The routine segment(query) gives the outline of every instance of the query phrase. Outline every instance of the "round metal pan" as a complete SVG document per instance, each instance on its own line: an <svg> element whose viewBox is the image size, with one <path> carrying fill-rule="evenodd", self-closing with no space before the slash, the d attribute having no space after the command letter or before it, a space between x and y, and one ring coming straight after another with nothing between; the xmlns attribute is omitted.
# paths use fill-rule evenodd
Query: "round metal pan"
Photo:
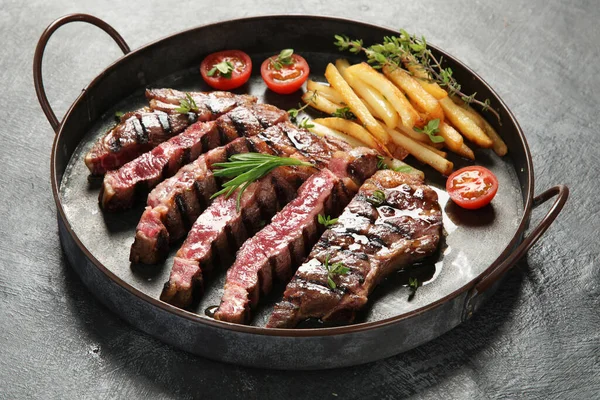
<svg viewBox="0 0 600 400"><path fill-rule="evenodd" d="M402 273L390 278L373 292L370 304L354 325L297 329L267 329L263 327L277 294L258 309L252 325L244 326L217 321L203 315L205 307L218 303L222 289L224 272L210 283L204 299L192 310L179 309L157 299L169 272L172 258L154 268L142 268L128 263L128 252L143 205L121 214L103 214L97 204L98 184L90 182L82 158L94 141L114 123L114 112L130 110L145 104L143 90L147 87L172 87L184 90L206 90L197 69L204 56L220 49L239 48L252 55L255 70L251 81L238 91L254 94L261 100L286 109L296 106L300 95L282 96L272 94L263 85L257 70L262 60L284 48L293 48L309 61L314 79L322 80L325 65L340 56L332 43L334 33L363 39L366 44L378 42L395 31L349 20L309 16L272 16L240 19L200 27L173 35L131 52L122 37L105 22L89 15L75 14L60 18L49 26L39 41L34 60L34 81L40 104L56 133L52 154L51 177L61 241L68 259L87 287L108 307L138 328L181 349L217 360L265 368L298 369L331 368L359 364L390 356L427 342L451 329L469 317L493 293L505 272L534 244L560 212L568 196L567 187L556 186L538 196L533 196L533 167L526 140L516 120L496 93L476 74L451 56L438 49L432 49L444 58L468 93L475 92L491 101L491 105L501 114L502 126L493 118L488 119L503 136L509 148L509 155L500 159L490 151L476 151L477 163L490 168L499 178L500 190L492 205L475 212L461 210L448 202L444 190L438 190L444 211L445 243L436 262L413 269L426 282L410 300L409 290L402 282ZM84 21L102 28L116 40L125 55L100 74L83 90L60 123L49 106L43 87L41 66L45 45L56 28L73 21ZM529 234L525 235L532 209L554 197L555 201L544 217ZM430 186L443 188L444 178L425 168ZM457 167L467 164L465 160L453 159Z"/></svg>

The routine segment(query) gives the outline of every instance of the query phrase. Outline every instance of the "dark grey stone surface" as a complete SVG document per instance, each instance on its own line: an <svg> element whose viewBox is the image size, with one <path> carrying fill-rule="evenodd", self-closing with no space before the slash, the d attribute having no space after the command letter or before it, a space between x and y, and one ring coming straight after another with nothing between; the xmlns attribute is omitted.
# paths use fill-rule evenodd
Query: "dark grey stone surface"
<svg viewBox="0 0 600 400"><path fill-rule="evenodd" d="M313 1L290 4L273 1L255 3L236 1L220 4L205 2L88 2L75 5L63 0L51 2L26 2L4 1L0 10L0 72L1 90L0 159L5 170L0 179L0 231L5 239L0 242L0 398L291 398L398 398L412 395L417 398L600 398L600 303L598 170L600 151L596 148L600 57L600 9L595 2L528 1L459 2L435 1L387 3L348 1L341 4ZM89 294L66 261L60 246L49 179L51 130L35 98L31 74L33 52L40 33L55 17L72 12L88 12L110 22L134 48L172 33L201 24L250 15L293 13L342 16L419 33L465 62L492 85L516 115L526 133L533 155L538 193L559 182L572 187L570 202L551 228L510 275L489 304L467 322L434 341L409 352L371 364L341 370L306 372L264 371L213 362L178 351L134 329L110 313ZM72 24L61 29L49 42L44 63L47 94L60 117L86 83L121 53L106 35L91 26Z"/></svg>

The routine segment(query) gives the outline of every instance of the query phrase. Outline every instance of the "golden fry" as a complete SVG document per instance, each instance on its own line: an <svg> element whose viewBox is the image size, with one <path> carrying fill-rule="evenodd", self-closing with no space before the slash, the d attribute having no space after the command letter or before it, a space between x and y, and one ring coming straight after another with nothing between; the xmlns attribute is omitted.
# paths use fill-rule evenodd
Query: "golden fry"
<svg viewBox="0 0 600 400"><path fill-rule="evenodd" d="M442 109L436 98L430 94L421 86L417 80L404 70L398 67L391 67L388 65L383 66L383 72L386 77L406 93L411 103L415 104L417 108L425 112L427 116L426 120L438 119L443 122L444 114Z"/></svg>
<svg viewBox="0 0 600 400"><path fill-rule="evenodd" d="M395 131L392 129L385 127L386 130L391 137L394 133L399 133L403 134L426 148L440 156L445 158L447 157L447 153L438 149L433 146L438 145L431 142L426 134L423 134L409 130L397 128ZM414 138L412 135L406 135L410 132L416 136ZM414 139L418 136L418 141ZM425 139L425 141L422 141L423 136Z"/></svg>
<svg viewBox="0 0 600 400"><path fill-rule="evenodd" d="M341 96L346 104L358 119L380 144L375 147L381 150L385 149L387 154L387 148L385 148L385 144L389 142L390 138L377 122L375 119L352 89L340 74L336 67L330 63L326 69L325 76L328 81Z"/></svg>
<svg viewBox="0 0 600 400"><path fill-rule="evenodd" d="M396 144L404 148L412 155L420 161L431 166L444 175L449 175L452 171L453 167L453 163L447 160L424 146L420 143L411 139L396 131L388 132Z"/></svg>
<svg viewBox="0 0 600 400"><path fill-rule="evenodd" d="M314 122L325 126L332 129L340 131L364 143L368 147L378 150L384 154L389 155L388 149L377 141L373 135L359 124L342 118L331 117L329 118L323 118L315 119Z"/></svg>
<svg viewBox="0 0 600 400"><path fill-rule="evenodd" d="M323 97L332 102L338 104L342 103L343 101L342 97L339 94L334 88L324 83L312 81L313 80L307 80L307 90L312 92L317 91L319 96Z"/></svg>
<svg viewBox="0 0 600 400"><path fill-rule="evenodd" d="M400 117L402 125L408 128L411 128L420 121L420 116L407 99L402 91L382 75L366 63L364 63L354 65L348 68L348 72L352 73L357 77L378 90L393 107L398 113Z"/></svg>
<svg viewBox="0 0 600 400"><path fill-rule="evenodd" d="M424 90L434 97L438 100L440 100L448 96L448 93L436 83L429 80L430 77L427 71L419 64L415 62L410 62L405 65L406 67L413 75Z"/></svg>
<svg viewBox="0 0 600 400"><path fill-rule="evenodd" d="M475 160L475 156L473 151L464 143L463 143L460 149L458 149L455 153L463 157L467 158L471 160Z"/></svg>
<svg viewBox="0 0 600 400"><path fill-rule="evenodd" d="M336 60L336 66L343 77L357 94L362 98L364 103L372 114L385 122L388 127L395 127L398 123L398 114L387 100L375 89L363 81L347 70L349 66L347 60Z"/></svg>
<svg viewBox="0 0 600 400"><path fill-rule="evenodd" d="M463 138L458 131L457 131L450 125L442 121L439 126L438 131L438 135L444 138L444 145L450 150L454 152L460 152L464 143Z"/></svg>
<svg viewBox="0 0 600 400"><path fill-rule="evenodd" d="M313 96L314 92L308 91L303 94L301 98L304 103L307 103L314 108L318 110L331 115L331 114L335 113L337 109L341 108L342 106L334 103L325 97L321 96L321 92L317 92L317 96Z"/></svg>
<svg viewBox="0 0 600 400"><path fill-rule="evenodd" d="M368 145L361 141L353 137L343 133L339 131L320 124L313 121L312 123L313 127L307 129L317 135L323 137L329 137L334 139L343 141L347 143L353 147L368 147Z"/></svg>
<svg viewBox="0 0 600 400"><path fill-rule="evenodd" d="M494 145L492 141L478 125L462 108L454 103L450 98L447 97L440 100L439 101L447 118L465 137L479 146L485 148L490 148Z"/></svg>
<svg viewBox="0 0 600 400"><path fill-rule="evenodd" d="M506 155L508 151L506 144L489 122L469 105L465 103L460 99L456 98L452 98L454 102L462 106L465 112L474 120L493 142L492 148L497 155L502 156Z"/></svg>

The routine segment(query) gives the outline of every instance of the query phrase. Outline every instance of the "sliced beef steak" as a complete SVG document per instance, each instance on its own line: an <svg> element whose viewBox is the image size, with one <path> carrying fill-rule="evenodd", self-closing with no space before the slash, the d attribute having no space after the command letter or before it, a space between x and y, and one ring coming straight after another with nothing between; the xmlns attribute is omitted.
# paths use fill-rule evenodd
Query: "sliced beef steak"
<svg viewBox="0 0 600 400"><path fill-rule="evenodd" d="M179 101L185 98L185 93L167 89L148 89L145 96L150 100L150 107L127 113L121 117L120 122L95 143L84 159L92 175L101 175L110 170L118 168L173 136L178 134L194 122L213 120L238 106L250 105L256 102L256 97L244 95L235 95L228 92L194 93L193 97L197 107L189 113L181 113L176 110L179 106Z"/></svg>
<svg viewBox="0 0 600 400"><path fill-rule="evenodd" d="M261 294L269 294L273 281L286 282L292 277L296 268L303 260L323 230L323 226L318 223L318 215L338 215L358 189L357 181L362 182L363 177L372 175L377 169L377 153L367 149L354 149L350 153L336 152L330 162L330 169L324 169L309 178L299 189L297 197L272 219L271 223L246 242L236 255L236 261L228 271L224 292L220 305L215 314L216 319L237 323L246 323L250 318L251 307L256 307Z"/></svg>
<svg viewBox="0 0 600 400"><path fill-rule="evenodd" d="M300 321L309 318L319 318L324 321L353 321L356 312L367 303L369 295L377 284L392 272L432 254L438 246L442 228L442 215L436 193L419 179L407 174L387 170L378 172L364 183L357 195L345 209L335 225L326 231L311 252L306 262L300 266L285 291L283 300L276 305L266 327L287 328L295 327ZM329 275L324 265L327 261L331 265L342 262L350 271L345 274ZM330 277L335 284L335 288L327 282Z"/></svg>
<svg viewBox="0 0 600 400"><path fill-rule="evenodd" d="M109 171L105 174L102 187L100 191L99 200L103 210L114 211L132 207L136 191L140 189L147 190L152 189L161 181L175 174L181 167L205 152L221 145L218 131L215 122L197 122L189 127L182 133L162 143L149 152L145 153L116 170Z"/></svg>

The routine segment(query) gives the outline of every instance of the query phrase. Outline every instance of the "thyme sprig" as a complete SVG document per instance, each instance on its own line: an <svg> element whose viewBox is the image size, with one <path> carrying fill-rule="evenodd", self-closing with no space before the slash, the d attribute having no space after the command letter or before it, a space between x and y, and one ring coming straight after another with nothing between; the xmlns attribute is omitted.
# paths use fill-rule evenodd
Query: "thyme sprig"
<svg viewBox="0 0 600 400"><path fill-rule="evenodd" d="M338 108L332 115L333 117L337 117L350 120L356 119L356 117L352 112L349 107L345 106L346 107Z"/></svg>
<svg viewBox="0 0 600 400"><path fill-rule="evenodd" d="M437 58L428 47L425 37L418 38L401 29L398 36L388 36L384 37L383 43L373 45L365 48L362 40L351 40L347 35L334 35L336 41L333 43L341 50L346 50L353 53L365 52L369 63L378 69L386 65L393 67L398 67L410 65L416 65L423 69L432 81L447 89L451 96L455 95L460 97L466 104L477 104L485 111L489 111L500 121L500 116L497 111L490 107L489 98L482 101L475 98L476 94L467 95L461 90L461 86L453 76L453 70L449 67L443 68L443 57Z"/></svg>
<svg viewBox="0 0 600 400"><path fill-rule="evenodd" d="M289 115L292 122L296 122L299 112L303 111L305 109L312 103L317 99L318 93L315 89L310 97L306 100L306 104L302 105L301 103L298 103L298 108L292 108L288 110L287 111Z"/></svg>
<svg viewBox="0 0 600 400"><path fill-rule="evenodd" d="M309 118L306 117L302 119L302 120L298 125L299 128L309 129L314 127L314 125Z"/></svg>
<svg viewBox="0 0 600 400"><path fill-rule="evenodd" d="M181 113L198 112L199 110L197 105L195 101L190 94L191 93L186 92L185 94L185 98L180 100L180 105L179 107L175 109L175 111Z"/></svg>
<svg viewBox="0 0 600 400"><path fill-rule="evenodd" d="M380 190L375 190L372 194L372 195L366 198L366 201L375 206L379 206L385 202L386 201L386 197L384 192Z"/></svg>
<svg viewBox="0 0 600 400"><path fill-rule="evenodd" d="M410 290L410 292L408 300L411 301L414 297L418 288L421 286L417 278L409 277L408 285Z"/></svg>
<svg viewBox="0 0 600 400"><path fill-rule="evenodd" d="M414 131L428 135L431 142L434 143L441 143L446 140L442 137L435 134L439 132L439 128L440 120L438 119L434 119L429 121L427 125L422 128L413 127Z"/></svg>
<svg viewBox="0 0 600 400"><path fill-rule="evenodd" d="M266 175L274 169L280 166L311 166L313 165L295 158L280 157L267 154L255 153L234 154L230 157L228 162L218 163L212 164L216 167L220 168L213 171L214 176L219 177L232 178L222 185L222 189L210 197L213 198L223 194L228 197L238 189L236 204L237 209L239 212L241 196L250 184Z"/></svg>
<svg viewBox="0 0 600 400"><path fill-rule="evenodd" d="M329 263L330 255L328 254L325 258L324 262L323 262L322 266L327 273L327 280L328 284L331 289L335 290L337 286L333 279L334 275L344 275L348 273L349 269L341 262L339 262L332 264Z"/></svg>
<svg viewBox="0 0 600 400"><path fill-rule="evenodd" d="M293 49L283 49L280 53L276 58L270 57L270 65L276 70L281 70L284 66L288 66L293 64L294 62L292 57L293 53Z"/></svg>
<svg viewBox="0 0 600 400"><path fill-rule="evenodd" d="M231 79L232 73L234 69L234 65L230 61L224 60L219 63L214 65L207 73L207 75L211 77L214 76L217 72L221 75L220 76L224 78Z"/></svg>

